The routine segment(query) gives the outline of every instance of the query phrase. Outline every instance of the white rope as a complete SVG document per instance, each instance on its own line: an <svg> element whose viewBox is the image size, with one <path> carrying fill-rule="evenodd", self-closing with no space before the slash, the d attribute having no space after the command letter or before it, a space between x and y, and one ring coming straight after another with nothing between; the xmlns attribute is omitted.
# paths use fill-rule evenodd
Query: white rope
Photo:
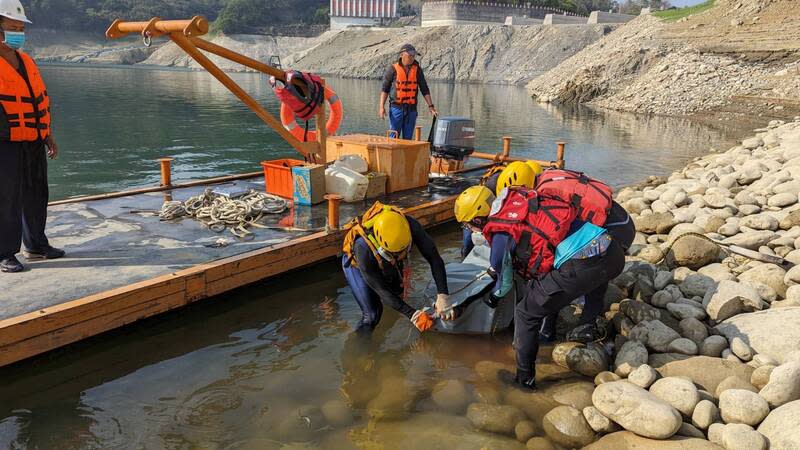
<svg viewBox="0 0 800 450"><path fill-rule="evenodd" d="M234 199L222 196L215 196L209 187L203 193L197 196L191 197L184 202L176 201L168 201L163 204L159 216L163 220L173 220L185 216L191 217L201 222L213 231L218 233L228 229L237 237L244 238L252 234L248 227L267 228L269 227L256 223L266 214L281 214L288 208L288 203L285 199L269 194L253 190L241 197Z"/></svg>

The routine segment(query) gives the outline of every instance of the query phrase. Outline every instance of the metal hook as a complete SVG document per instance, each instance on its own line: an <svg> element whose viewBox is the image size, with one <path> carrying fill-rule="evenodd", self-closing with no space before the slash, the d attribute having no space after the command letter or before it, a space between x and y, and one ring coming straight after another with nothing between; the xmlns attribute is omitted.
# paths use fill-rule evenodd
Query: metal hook
<svg viewBox="0 0 800 450"><path fill-rule="evenodd" d="M145 33L143 35L143 43L145 47L151 47L152 43L152 38L149 34Z"/></svg>

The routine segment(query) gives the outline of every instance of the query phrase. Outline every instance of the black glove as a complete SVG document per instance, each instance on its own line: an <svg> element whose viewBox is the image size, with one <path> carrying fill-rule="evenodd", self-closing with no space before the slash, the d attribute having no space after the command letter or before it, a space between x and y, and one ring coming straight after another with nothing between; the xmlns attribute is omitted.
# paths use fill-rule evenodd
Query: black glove
<svg viewBox="0 0 800 450"><path fill-rule="evenodd" d="M499 303L502 299L501 297L498 297L493 294L495 293L490 293L484 300L484 301L490 308L495 309Z"/></svg>

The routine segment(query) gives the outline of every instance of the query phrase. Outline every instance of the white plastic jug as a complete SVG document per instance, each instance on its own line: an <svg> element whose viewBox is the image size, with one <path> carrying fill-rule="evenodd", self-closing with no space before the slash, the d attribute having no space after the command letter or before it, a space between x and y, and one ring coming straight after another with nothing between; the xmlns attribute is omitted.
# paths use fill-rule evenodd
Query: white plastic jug
<svg viewBox="0 0 800 450"><path fill-rule="evenodd" d="M342 155L334 161L333 166L338 167L344 167L359 173L362 174L366 174L368 171L368 164L361 156L353 154L346 155Z"/></svg>
<svg viewBox="0 0 800 450"><path fill-rule="evenodd" d="M369 181L367 177L346 167L332 166L325 170L326 186L326 192L329 194L336 194L342 196L345 202L353 202L362 200L365 198L368 187Z"/></svg>

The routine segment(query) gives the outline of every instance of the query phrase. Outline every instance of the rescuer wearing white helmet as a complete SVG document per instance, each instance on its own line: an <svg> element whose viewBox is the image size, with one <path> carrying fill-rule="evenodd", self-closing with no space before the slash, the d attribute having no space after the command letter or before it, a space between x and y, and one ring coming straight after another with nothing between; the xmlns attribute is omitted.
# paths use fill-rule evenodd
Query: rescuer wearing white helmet
<svg viewBox="0 0 800 450"><path fill-rule="evenodd" d="M50 100L39 70L33 59L21 50L25 42L25 24L30 23L19 0L0 0L0 88L0 271L7 273L21 272L25 268L16 257L23 242L23 255L27 261L64 257L64 251L51 246L45 234L48 198L47 157L55 159L59 151L51 133Z"/></svg>

